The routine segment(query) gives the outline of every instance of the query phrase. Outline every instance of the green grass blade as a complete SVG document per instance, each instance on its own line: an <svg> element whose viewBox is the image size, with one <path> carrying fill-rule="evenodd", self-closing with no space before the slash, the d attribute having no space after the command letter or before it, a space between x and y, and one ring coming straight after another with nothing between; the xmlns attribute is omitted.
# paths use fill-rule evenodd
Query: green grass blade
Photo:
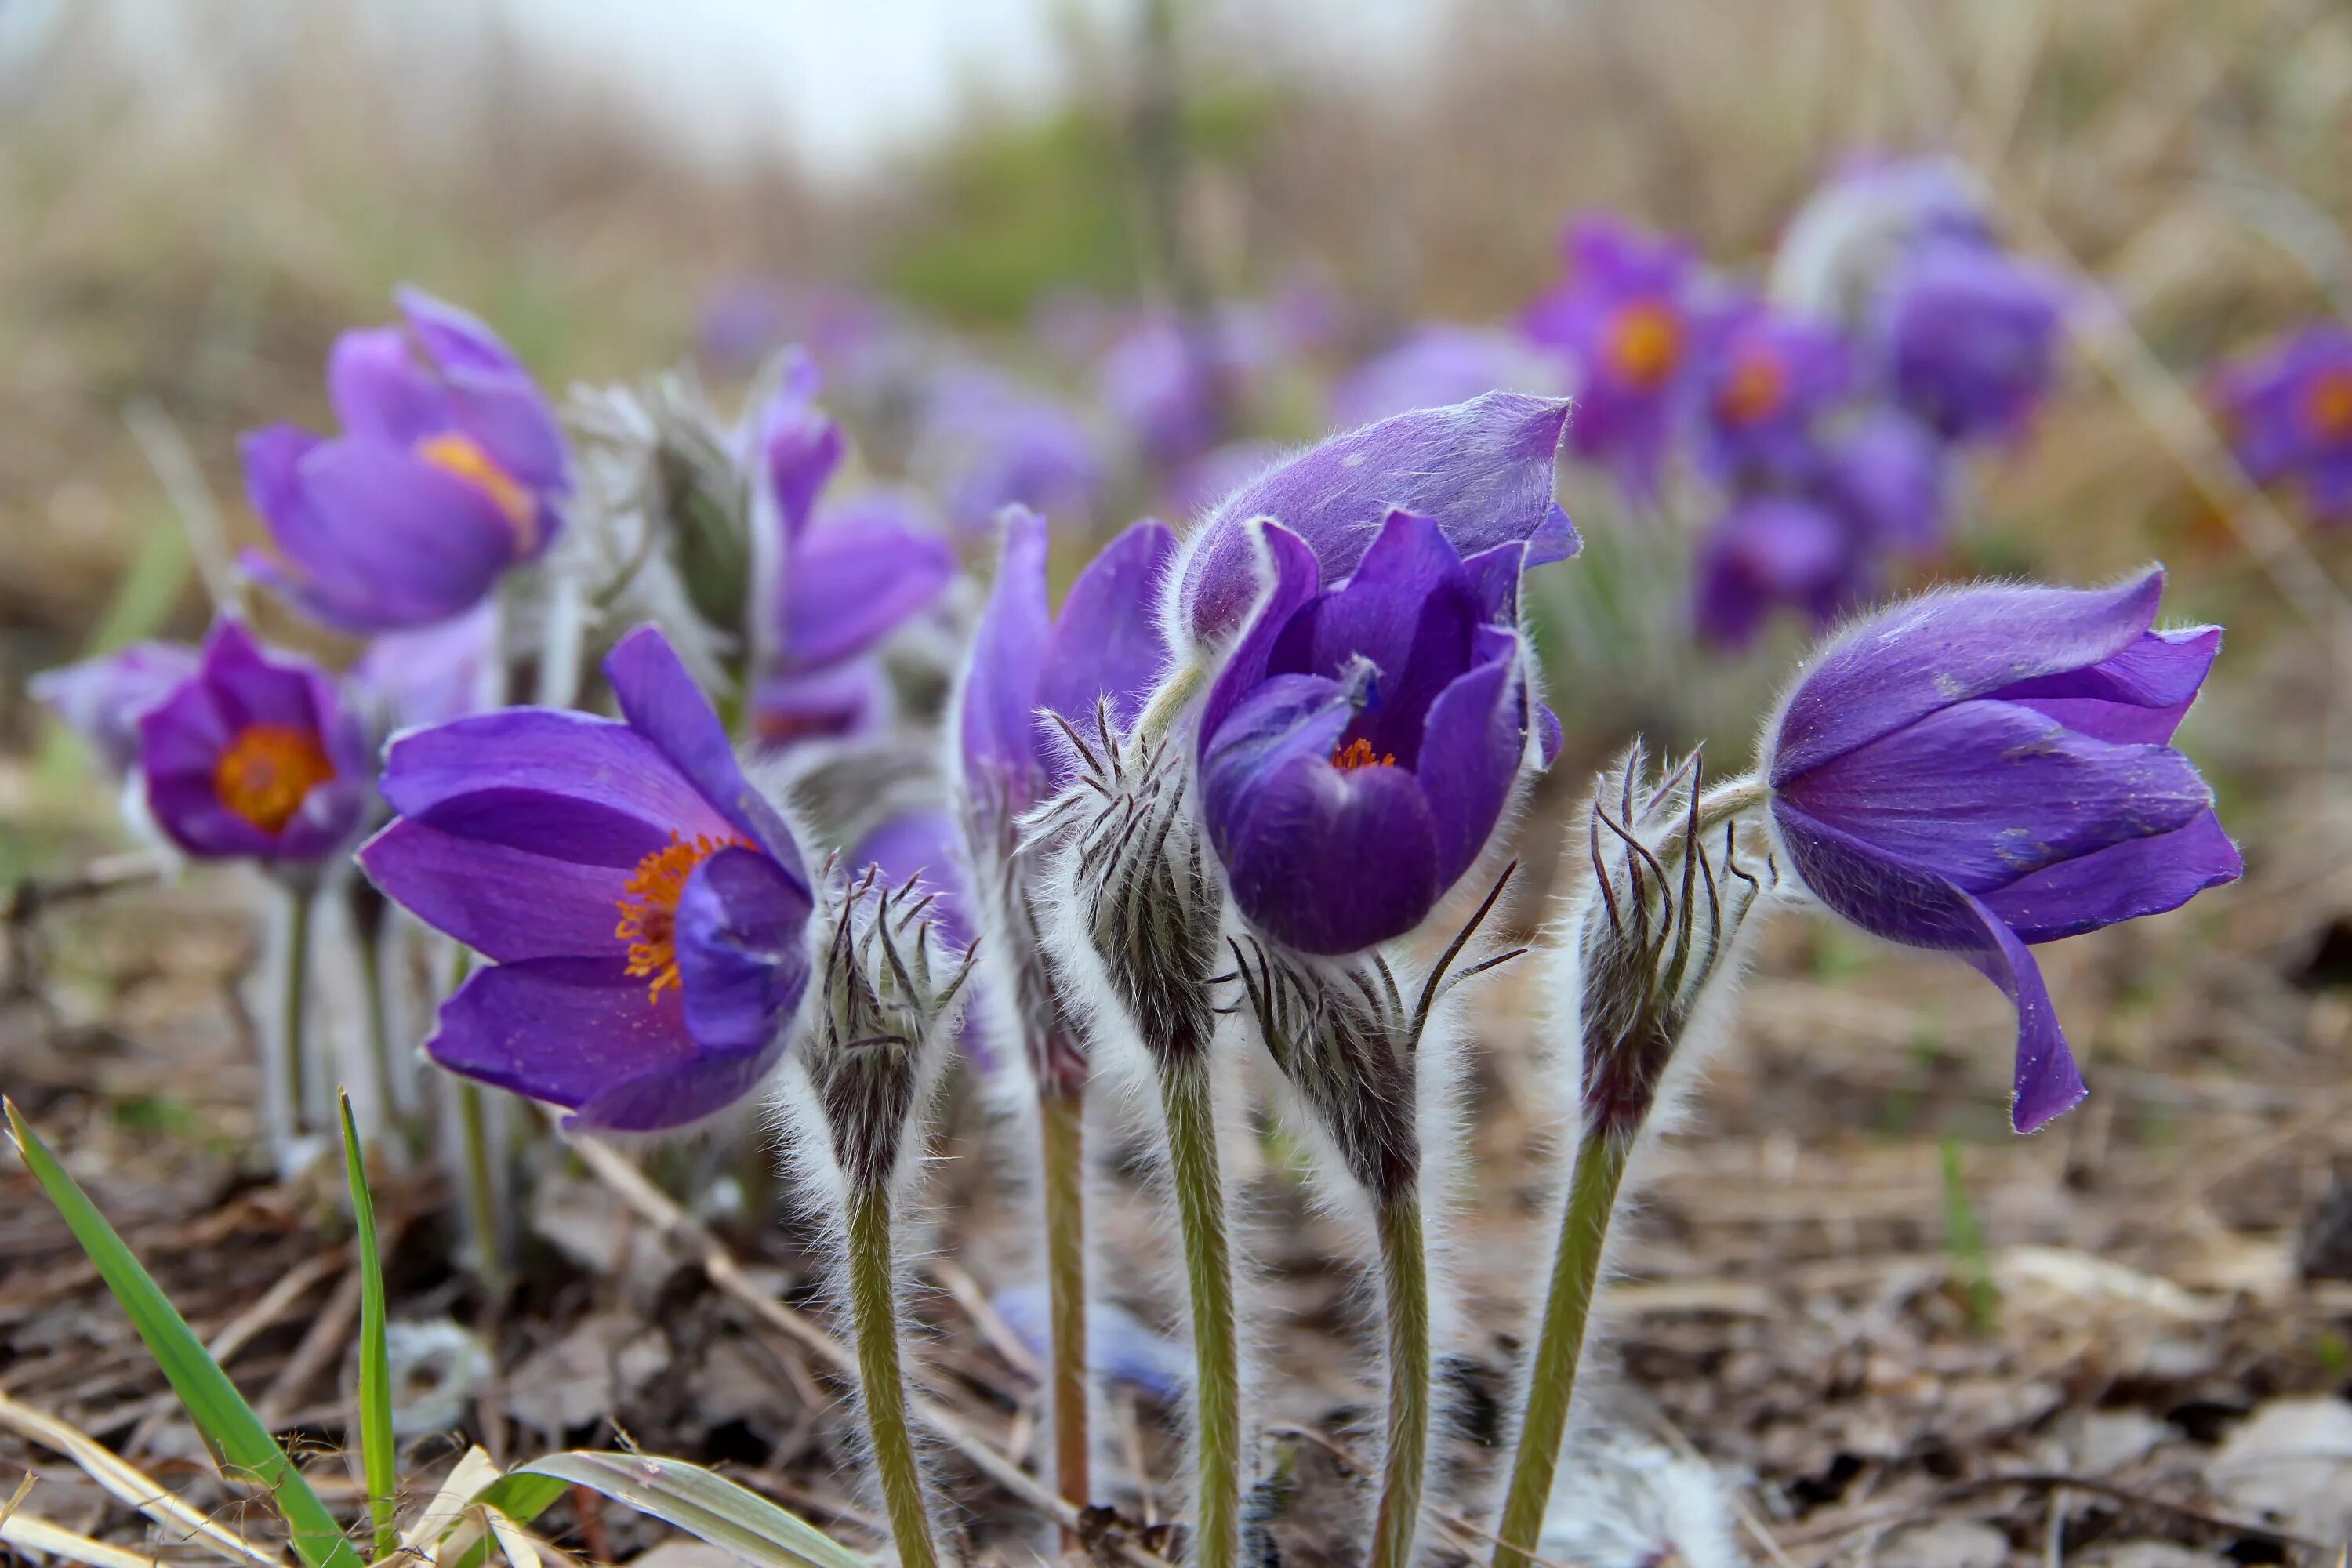
<svg viewBox="0 0 2352 1568"><path fill-rule="evenodd" d="M1961 1146L1957 1139L1947 1137L1941 1145L1942 1171L1947 1222L1947 1248L1952 1259L1954 1278L1963 1285L1971 1328L1981 1336L1998 1332L2001 1300L1993 1279L1985 1239L1964 1182Z"/></svg>
<svg viewBox="0 0 2352 1568"><path fill-rule="evenodd" d="M400 1544L395 1517L396 1457L388 1349L386 1296L378 1232L364 1159L347 1091L339 1093L346 1169L355 1222L361 1288L358 1403L363 1467L374 1540L374 1557L380 1560L392 1554Z"/></svg>
<svg viewBox="0 0 2352 1568"><path fill-rule="evenodd" d="M673 1459L606 1452L574 1451L553 1455L516 1468L477 1500L497 1505L495 1494L530 1477L583 1486L669 1523L730 1553L752 1568L867 1568L864 1560L776 1504L700 1467Z"/></svg>
<svg viewBox="0 0 2352 1568"><path fill-rule="evenodd" d="M286 1521L297 1552L308 1568L364 1568L338 1522L114 1229L25 1121L12 1101L5 1105L9 1133L26 1164L57 1208L131 1322L222 1466L263 1488Z"/></svg>

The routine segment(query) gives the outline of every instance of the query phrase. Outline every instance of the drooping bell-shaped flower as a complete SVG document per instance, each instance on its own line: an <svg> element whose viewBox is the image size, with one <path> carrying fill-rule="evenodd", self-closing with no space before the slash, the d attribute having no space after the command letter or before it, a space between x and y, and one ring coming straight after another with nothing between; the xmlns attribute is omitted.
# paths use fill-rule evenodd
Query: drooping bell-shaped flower
<svg viewBox="0 0 2352 1568"><path fill-rule="evenodd" d="M263 649L241 623L224 619L209 633L196 670L140 716L137 767L151 819L184 853L196 858L253 859L287 872L320 863L342 850L356 833L368 800L373 769L364 731L332 678L305 659Z"/></svg>
<svg viewBox="0 0 2352 1568"><path fill-rule="evenodd" d="M248 495L271 536L272 552L247 552L243 566L310 616L341 631L368 633L424 625L462 614L486 596L507 568L539 556L556 536L570 480L568 455L555 417L527 370L498 337L474 317L414 289L397 295L406 324L345 332L333 346L327 370L329 394L343 432L328 438L283 424L248 432L241 443Z"/></svg>
<svg viewBox="0 0 2352 1568"><path fill-rule="evenodd" d="M2200 890L2241 876L2243 862L2214 815L2211 792L2189 760L2168 744L2220 649L2220 628L2153 629L2164 582L2160 568L2115 588L2087 591L1993 584L1922 596L1857 624L1813 659L1768 729L1764 752L1772 823L1790 865L1821 903L1865 930L1907 945L1958 952L2012 997L2019 1015L2013 1123L2029 1132L2074 1104L2085 1092L2029 946L2176 908Z"/></svg>
<svg viewBox="0 0 2352 1568"><path fill-rule="evenodd" d="M426 1052L450 1071L572 1110L573 1126L645 1132L686 1126L742 1100L774 1068L808 978L811 886L797 842L776 809L745 780L712 707L658 632L645 626L623 638L604 662L624 720L528 707L486 713L400 736L388 752L382 790L400 817L362 849L360 862L380 889L422 920L496 963L476 972L444 1006Z"/></svg>
<svg viewBox="0 0 2352 1568"><path fill-rule="evenodd" d="M2352 331L2329 321L2307 327L2274 345L2225 364L2213 377L2209 395L2241 463L2258 484L2291 484L2316 521L2334 524L2352 516Z"/></svg>
<svg viewBox="0 0 2352 1568"><path fill-rule="evenodd" d="M1533 710L1515 599L1524 545L1507 542L1465 562L1433 519L1393 510L1348 579L1327 590L1307 542L1278 525L1260 525L1271 582L1208 695L1198 729L1201 816L1238 906L1258 929L1294 950L1328 956L1356 952L1412 931L1486 851L1526 760Z"/></svg>
<svg viewBox="0 0 2352 1568"><path fill-rule="evenodd" d="M1333 437L1265 472L1225 498L1188 540L1177 604L1178 626L1203 643L1229 637L1248 618L1260 584L1252 521L1270 518L1306 547L1322 580L1337 583L1354 571L1394 510L1427 519L1465 560L1505 545L1524 545L1527 566L1567 558L1581 544L1566 513L1553 499L1556 458L1571 408L1569 400L1491 392L1463 404L1402 414Z"/></svg>
<svg viewBox="0 0 2352 1568"><path fill-rule="evenodd" d="M1520 329L1530 341L1565 354L1576 370L1577 414L1568 435L1579 454L1609 464L1630 490L1645 495L1654 489L1673 427L1685 406L1705 324L1696 309L1697 261L1687 241L1647 237L1610 214L1590 214L1572 222L1562 239L1566 277L1521 312Z"/></svg>

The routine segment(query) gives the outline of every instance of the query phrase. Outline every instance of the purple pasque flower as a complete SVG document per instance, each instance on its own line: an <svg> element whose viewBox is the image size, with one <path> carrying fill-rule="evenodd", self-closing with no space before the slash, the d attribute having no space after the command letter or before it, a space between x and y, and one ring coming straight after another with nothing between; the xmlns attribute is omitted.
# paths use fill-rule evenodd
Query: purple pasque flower
<svg viewBox="0 0 2352 1568"><path fill-rule="evenodd" d="M712 707L657 629L644 626L622 639L604 663L624 720L530 707L485 713L399 736L388 750L382 790L400 817L364 846L358 859L380 889L425 922L492 960L444 1005L427 1054L457 1074L572 1110L571 1126L637 1132L684 1127L743 1099L774 1066L807 981L811 885L797 842L775 808L745 780Z"/></svg>
<svg viewBox="0 0 2352 1568"><path fill-rule="evenodd" d="M327 365L328 392L343 433L323 438L287 424L247 432L240 443L249 499L269 531L275 552L247 552L243 566L312 617L340 630L365 634L443 621L477 605L509 567L543 552L560 526L559 502L570 488L568 457L554 415L525 368L492 332L474 317L412 289L397 293L406 325L345 332L336 341Z"/></svg>
<svg viewBox="0 0 2352 1568"><path fill-rule="evenodd" d="M2308 325L2278 343L2225 364L2215 374L2209 395L2242 465L2258 484L2294 484L2316 520L2333 523L2352 516L2352 332L2336 322Z"/></svg>
<svg viewBox="0 0 2352 1568"><path fill-rule="evenodd" d="M2028 1132L2074 1105L2085 1091L2029 946L2175 908L2203 889L2238 878L2243 862L2215 816L2210 790L2187 758L2168 744L2219 651L2221 628L2153 629L2164 580L2159 567L2112 589L2074 590L1994 583L1912 599L1857 624L1818 654L1768 727L1764 752L1772 825L1791 865L1819 901L1866 931L1911 946L1957 952L2011 997L2019 1015L2013 1125Z"/></svg>
<svg viewBox="0 0 2352 1568"><path fill-rule="evenodd" d="M1723 312L1709 329L1696 371L1708 464L1718 474L1738 479L1760 476L1786 479L1809 476L1817 455L1815 427L1822 416L1845 394L1852 375L1848 352L1841 335L1822 322L1747 300Z"/></svg>
<svg viewBox="0 0 2352 1568"><path fill-rule="evenodd" d="M137 644L34 675L27 686L30 696L46 707L93 750L101 764L116 777L127 776L139 763L139 720L197 672L202 659L198 649L184 644L156 641Z"/></svg>
<svg viewBox="0 0 2352 1568"><path fill-rule="evenodd" d="M1171 530L1154 519L1137 521L1107 544L1076 577L1057 616L1049 610L1047 574L1050 532L1044 518L1017 506L1003 515L999 568L970 652L957 703L956 756L963 795L992 831L1053 794L1066 779L1070 766L1049 714L1056 714L1090 737L1099 700L1108 698L1113 722L1123 729L1133 721L1170 657L1155 609L1178 549Z"/></svg>
<svg viewBox="0 0 2352 1568"><path fill-rule="evenodd" d="M1950 449L1936 434L1900 410L1881 406L1864 413L1824 447L1815 481L1815 491L1850 521L1873 551L1914 557L1930 554L1938 547L1948 508L1951 465Z"/></svg>
<svg viewBox="0 0 2352 1568"><path fill-rule="evenodd" d="M1647 237L1611 214L1590 214L1572 221L1561 242L1568 270L1563 280L1524 310L1519 328L1532 342L1564 353L1576 368L1577 415L1568 435L1579 454L1611 465L1629 489L1641 496L1654 491L1673 426L1683 409L1704 323L1695 308L1698 262L1687 241Z"/></svg>
<svg viewBox="0 0 2352 1568"><path fill-rule="evenodd" d="M1765 493L1738 500L1701 539L1696 558L1695 619L1701 638L1715 647L1745 648L1776 609L1790 606L1825 625L1856 597L1868 570L1866 542L1848 514L1803 493Z"/></svg>
<svg viewBox="0 0 2352 1568"><path fill-rule="evenodd" d="M347 674L347 686L381 708L387 730L445 722L499 705L504 680L499 605L488 599L472 610L448 621L413 629L383 634L371 639Z"/></svg>
<svg viewBox="0 0 2352 1568"><path fill-rule="evenodd" d="M1556 458L1571 407L1568 400L1496 392L1448 407L1416 410L1337 436L1266 471L1225 498L1189 539L1178 594L1176 622L1197 640L1216 640L1241 628L1259 591L1258 561L1250 523L1270 518L1309 549L1324 579L1336 582L1353 572L1392 510L1407 510L1432 521L1465 559L1507 544L1525 544L1528 566L1567 558L1581 547L1575 530L1553 497Z"/></svg>
<svg viewBox="0 0 2352 1568"><path fill-rule="evenodd" d="M1899 158L1869 155L1850 159L1811 195L1786 225L1772 261L1769 292L1782 305L1822 317L1853 321L1864 315L1883 278L1915 248L1937 242L1993 245L1989 193L1968 167L1946 155Z"/></svg>
<svg viewBox="0 0 2352 1568"><path fill-rule="evenodd" d="M1090 510L1104 480L1102 463L1087 428L1069 409L992 371L963 365L936 376L924 405L918 448L954 525L968 533L981 532L1009 505L1021 504L1050 517L1081 516Z"/></svg>
<svg viewBox="0 0 2352 1568"><path fill-rule="evenodd" d="M1532 706L1522 642L1516 629L1517 583L1528 546L1507 541L1466 562L1433 520L1392 510L1346 582L1326 590L1312 549L1286 527L1260 524L1269 579L1255 613L1210 690L1198 729L1201 812L1239 909L1264 933L1301 952L1334 955L1357 952L1412 931L1482 855L1508 802L1527 752Z"/></svg>
<svg viewBox="0 0 2352 1568"><path fill-rule="evenodd" d="M957 826L944 810L918 806L889 816L866 832L841 860L854 885L871 868L884 884L899 888L919 880L935 898L929 912L951 947L970 948L973 934L967 908L968 893L962 874Z"/></svg>
<svg viewBox="0 0 2352 1568"><path fill-rule="evenodd" d="M1899 405L1950 441L2019 436L2053 384L2063 321L2064 291L2048 273L1988 245L1946 240L1919 246L1900 262L1885 279L1878 323L1890 393Z"/></svg>
<svg viewBox="0 0 2352 1568"><path fill-rule="evenodd" d="M770 744L861 730L887 710L887 683L868 656L897 630L936 601L957 570L954 551L930 526L921 500L903 491L878 488L841 500L825 501L824 493L846 454L846 437L815 403L823 380L814 361L797 352L788 359L784 378L753 425L755 460L773 503L780 534L769 658L752 693L752 730Z"/></svg>
<svg viewBox="0 0 2352 1568"><path fill-rule="evenodd" d="M1452 405L1496 389L1548 395L1560 393L1564 378L1558 365L1511 334L1498 330L1439 321L1418 325L1384 351L1363 363L1338 384L1329 396L1334 423L1348 429L1412 410Z"/></svg>
<svg viewBox="0 0 2352 1568"><path fill-rule="evenodd" d="M1102 404L1132 434L1150 460L1164 469L1179 466L1214 445L1223 430L1224 404L1237 371L1221 322L1188 322L1171 311L1144 312L1107 350L1097 370L1096 388Z"/></svg>
<svg viewBox="0 0 2352 1568"><path fill-rule="evenodd" d="M357 830L369 798L373 766L366 734L332 679L307 659L263 649L242 623L224 618L207 635L196 670L138 717L138 767L151 819L184 851L194 858L254 859L285 869L316 864L340 852Z"/></svg>

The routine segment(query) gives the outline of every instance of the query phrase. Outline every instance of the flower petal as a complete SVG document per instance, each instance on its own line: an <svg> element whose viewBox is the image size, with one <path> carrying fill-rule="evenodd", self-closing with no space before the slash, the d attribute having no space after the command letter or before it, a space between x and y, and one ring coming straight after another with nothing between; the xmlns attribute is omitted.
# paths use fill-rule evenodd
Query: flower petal
<svg viewBox="0 0 2352 1568"><path fill-rule="evenodd" d="M703 861L690 876L676 908L676 952L684 994L684 1015L688 1031L698 1044L712 1051L758 1052L782 1047L784 1018L799 1003L809 975L805 930L812 905L808 889L761 852L726 847Z"/></svg>
<svg viewBox="0 0 2352 1568"><path fill-rule="evenodd" d="M646 981L627 975L623 961L569 957L536 959L477 970L440 1009L436 1029L424 1047L434 1062L463 1077L567 1109L576 1109L619 1086L651 1077L666 1078L690 1068L700 1054L684 1029L680 999L674 989L649 1002Z"/></svg>
<svg viewBox="0 0 2352 1568"><path fill-rule="evenodd" d="M892 708L889 682L877 662L870 658L855 659L833 667L803 671L772 671L762 677L753 690L751 724L755 741L762 747L779 749L807 740L864 733L887 722Z"/></svg>
<svg viewBox="0 0 2352 1568"><path fill-rule="evenodd" d="M2108 658L2087 668L2019 682L1990 694L1998 700L2025 706L2055 718L2072 730L2115 742L2167 743L2197 695L2221 646L2222 631L2218 626L2149 632Z"/></svg>
<svg viewBox="0 0 2352 1568"><path fill-rule="evenodd" d="M346 433L405 448L450 426L449 407L438 384L415 363L407 335L397 327L349 331L338 336L330 353L327 370L328 393L337 418Z"/></svg>
<svg viewBox="0 0 2352 1568"><path fill-rule="evenodd" d="M125 774L138 763L138 721L196 672L201 658L196 648L175 643L145 642L35 675L28 683L27 691L91 747L112 773Z"/></svg>
<svg viewBox="0 0 2352 1568"><path fill-rule="evenodd" d="M802 534L785 557L780 592L781 654L787 664L806 668L834 663L870 649L937 597L955 574L957 558L946 541L910 524L907 510L886 493L831 511Z"/></svg>
<svg viewBox="0 0 2352 1568"><path fill-rule="evenodd" d="M1248 530L1257 547L1258 594L1244 623L1244 631L1225 657L1204 703L1197 733L1204 745L1235 705L1265 679L1279 639L1292 616L1315 597L1320 586L1320 571L1312 550L1295 532L1269 520L1255 520Z"/></svg>
<svg viewBox="0 0 2352 1568"><path fill-rule="evenodd" d="M1399 508L1432 518L1460 553L1472 554L1509 541L1541 542L1553 560L1570 552L1574 535L1562 536L1553 496L1555 459L1569 414L1568 401L1497 392L1451 407L1409 412L1327 441L1228 496L1196 535L1181 581L1181 624L1201 638L1218 637L1241 626L1257 586L1247 524L1262 516L1280 522L1309 545L1326 576L1335 581L1351 573L1391 511Z"/></svg>
<svg viewBox="0 0 2352 1568"><path fill-rule="evenodd" d="M2116 744L2071 731L2049 717L2011 703L1978 700L1948 707L1779 786L1780 800L1881 851L1979 894L2009 885L2021 876L2132 839L2170 832L2210 807L2211 792L2185 756L2164 746Z"/></svg>
<svg viewBox="0 0 2352 1568"><path fill-rule="evenodd" d="M1447 686L1428 709L1426 733L1415 769L1435 831L1438 882L1447 890L1483 854L1508 802L1527 749L1527 688L1516 635L1491 630L1485 636L1508 639L1508 651L1484 660Z"/></svg>
<svg viewBox="0 0 2352 1568"><path fill-rule="evenodd" d="M958 745L966 783L1005 794L1008 810L1016 813L1033 802L1044 785L1035 717L1045 650L1053 633L1046 577L1049 531L1045 518L1017 504L1003 510L997 572L969 654L959 700Z"/></svg>
<svg viewBox="0 0 2352 1568"><path fill-rule="evenodd" d="M1086 733L1100 695L1110 696L1114 721L1123 729L1132 723L1168 661L1168 649L1157 616L1160 595L1177 547L1173 533L1164 523L1148 518L1132 524L1105 546L1079 574L1055 618L1037 679L1035 704L1059 712Z"/></svg>
<svg viewBox="0 0 2352 1568"><path fill-rule="evenodd" d="M878 870L885 884L899 888L919 879L926 889L938 895L933 910L939 919L940 931L957 947L968 946L972 934L965 912L967 893L958 829L944 811L917 809L899 813L871 831L842 860L853 881L871 867Z"/></svg>
<svg viewBox="0 0 2352 1568"><path fill-rule="evenodd" d="M384 894L436 930L499 963L566 956L591 956L624 961L628 944L614 933L629 875L617 866L535 853L488 838L459 836L413 818L403 818L379 832L356 857L370 879Z"/></svg>
<svg viewBox="0 0 2352 1568"><path fill-rule="evenodd" d="M2110 589L2084 590L1987 584L1921 597L1858 623L1819 652L1769 729L1769 777L1775 786L1942 708L2035 678L2086 668L2122 651L2150 628L2161 596L2164 573L2159 567Z"/></svg>
<svg viewBox="0 0 2352 1568"><path fill-rule="evenodd" d="M2044 868L1982 895L1982 902L2025 943L2050 942L2179 907L2201 889L2236 880L2243 874L2243 858L2210 808L2171 832L2133 839Z"/></svg>

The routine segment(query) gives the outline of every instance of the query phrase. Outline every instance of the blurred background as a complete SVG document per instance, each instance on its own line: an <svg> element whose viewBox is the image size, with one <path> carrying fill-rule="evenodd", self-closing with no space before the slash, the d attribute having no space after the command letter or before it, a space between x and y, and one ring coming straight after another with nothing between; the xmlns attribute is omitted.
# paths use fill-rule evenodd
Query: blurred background
<svg viewBox="0 0 2352 1568"><path fill-rule="evenodd" d="M1778 1551L1825 1562L1895 1527L1969 1527L1903 1561L1954 1568L2105 1540L2267 1563L2350 1527L2352 1340L2352 796L2345 772L2352 641L2345 540L2247 479L2208 392L2213 364L2352 304L2352 10L2319 0L895 0L889 5L628 0L0 0L0 887L61 875L123 841L109 787L24 691L33 671L143 637L200 636L235 548L261 537L243 499L236 436L274 419L329 425L320 367L337 331L384 320L403 281L476 310L556 393L687 363L730 409L769 353L805 344L868 478L922 490L976 566L989 556L932 405L909 399L950 371L1019 390L1079 480L1063 496L1061 574L1133 516L1189 517L1273 445L1310 441L1381 395L1353 374L1432 322L1503 337L1560 273L1563 224L1607 209L1760 288L1793 213L1856 157L1935 153L1969 173L2003 241L2068 290L2070 331L2032 422L1972 457L1937 547L1891 568L1880 589L1997 572L2088 583L2163 558L2172 616L2226 624L2229 651L2184 732L2252 866L2245 884L2044 955L2095 1099L2032 1144L2007 1140L2008 1009L1973 976L1802 921L1776 932L1748 1019L1662 1171L1622 1334L1631 1381L1706 1453L1748 1477ZM0 1014L0 1075L79 1127L89 1159L152 1194L190 1167L229 1172L250 1129L233 984L254 941L201 875L156 900L79 903L42 927L43 991ZM1564 823L1592 766L1637 731L1734 767L1811 626L1780 614L1745 648L1707 648L1691 634L1687 565L1622 543L1637 508L1571 466L1564 496L1593 549L1540 577L1532 611L1570 744L1526 824L1518 928L1540 924ZM1155 426L1149 325L1215 321L1238 365L1200 439ZM1481 1146L1508 1161L1530 1140L1532 999L1517 980L1491 1031ZM1344 1342L1346 1290L1294 1193L1268 1250L1302 1321ZM1970 1491L1992 1457L2063 1471L2095 1455L2115 1498L2049 1526L2049 1489ZM2300 1402L2292 1454L2323 1456L2279 1498L2229 1481L2277 1468L2228 1443L2275 1402ZM2223 1530L2128 1501L2153 1492L2273 1532ZM1497 349L1497 378L1559 391L1559 370ZM1298 1417L1320 1421L1353 1373L1339 1352ZM338 658L349 652L261 602L271 634ZM1685 540L1716 502L1668 487ZM1532 1223L1533 1196L1500 1199L1499 1237ZM1988 1317L1973 1282L1986 1269L2015 1310ZM1507 1248L1470 1279L1507 1286Z"/></svg>

